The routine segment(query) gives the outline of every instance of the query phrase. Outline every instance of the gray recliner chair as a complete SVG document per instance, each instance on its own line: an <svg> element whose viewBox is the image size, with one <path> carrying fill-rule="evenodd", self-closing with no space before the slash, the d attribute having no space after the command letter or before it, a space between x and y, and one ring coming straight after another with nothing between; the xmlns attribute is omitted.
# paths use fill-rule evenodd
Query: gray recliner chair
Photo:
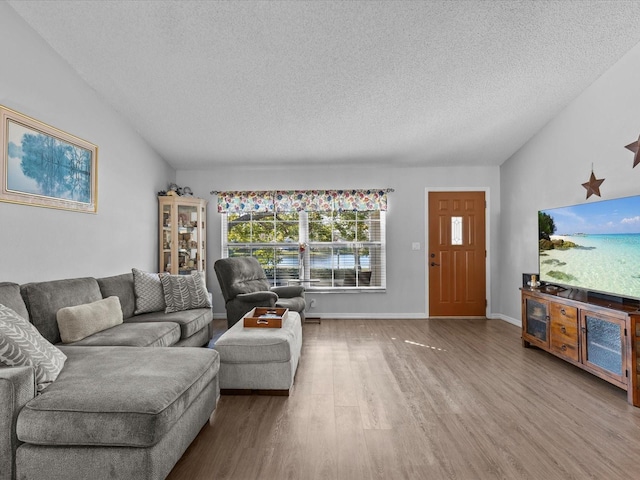
<svg viewBox="0 0 640 480"><path fill-rule="evenodd" d="M215 262L214 267L225 303L227 314L227 320L229 328L236 323L247 313L255 307L274 307L287 308L291 311L298 312L303 322L305 318L304 311L306 307L304 287L299 285L291 286L271 287L263 269L257 259L248 256L219 259Z"/></svg>

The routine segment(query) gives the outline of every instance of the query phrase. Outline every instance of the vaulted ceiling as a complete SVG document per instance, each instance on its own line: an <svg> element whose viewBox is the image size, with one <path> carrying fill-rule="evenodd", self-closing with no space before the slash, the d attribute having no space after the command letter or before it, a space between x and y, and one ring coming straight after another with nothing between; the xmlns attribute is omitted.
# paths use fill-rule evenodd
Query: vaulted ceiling
<svg viewBox="0 0 640 480"><path fill-rule="evenodd" d="M500 165L529 140L536 132L640 41L640 1L539 0L399 1L31 1L9 0L9 4L56 52L162 156L177 169L205 169L228 165L294 164L431 166L436 165Z"/></svg>

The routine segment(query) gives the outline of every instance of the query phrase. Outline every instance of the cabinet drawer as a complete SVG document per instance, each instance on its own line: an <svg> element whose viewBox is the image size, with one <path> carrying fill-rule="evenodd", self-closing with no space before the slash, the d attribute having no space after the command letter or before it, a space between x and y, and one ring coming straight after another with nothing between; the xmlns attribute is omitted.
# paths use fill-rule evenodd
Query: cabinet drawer
<svg viewBox="0 0 640 480"><path fill-rule="evenodd" d="M553 320L557 320L562 322L571 323L577 325L578 319L578 313L577 308L555 303L550 303L550 316Z"/></svg>
<svg viewBox="0 0 640 480"><path fill-rule="evenodd" d="M577 362L579 360L578 347L578 334L577 323L559 322L552 321L551 328L551 339L550 337L551 350L561 355L571 359Z"/></svg>

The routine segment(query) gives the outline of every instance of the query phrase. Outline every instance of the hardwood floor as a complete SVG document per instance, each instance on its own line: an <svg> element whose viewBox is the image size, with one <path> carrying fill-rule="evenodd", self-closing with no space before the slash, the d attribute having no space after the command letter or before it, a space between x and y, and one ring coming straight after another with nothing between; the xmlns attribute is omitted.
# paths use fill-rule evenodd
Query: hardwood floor
<svg viewBox="0 0 640 480"><path fill-rule="evenodd" d="M542 351L522 348L519 328L498 320L431 319L427 320L323 320L321 324L305 324L303 350L291 397L223 396L210 423L202 431L172 471L169 480L332 479L455 479L460 480L503 479L557 480L578 479L610 480L640 478L640 409L627 404L625 392Z"/></svg>

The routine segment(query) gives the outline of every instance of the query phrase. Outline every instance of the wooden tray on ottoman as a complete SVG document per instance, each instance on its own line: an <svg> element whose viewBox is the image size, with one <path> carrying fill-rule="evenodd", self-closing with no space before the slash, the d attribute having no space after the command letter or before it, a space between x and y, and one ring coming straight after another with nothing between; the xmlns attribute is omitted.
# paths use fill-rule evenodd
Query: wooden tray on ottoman
<svg viewBox="0 0 640 480"><path fill-rule="evenodd" d="M283 318L288 314L288 308L266 307L256 307L244 316L244 327L259 328L281 328Z"/></svg>

